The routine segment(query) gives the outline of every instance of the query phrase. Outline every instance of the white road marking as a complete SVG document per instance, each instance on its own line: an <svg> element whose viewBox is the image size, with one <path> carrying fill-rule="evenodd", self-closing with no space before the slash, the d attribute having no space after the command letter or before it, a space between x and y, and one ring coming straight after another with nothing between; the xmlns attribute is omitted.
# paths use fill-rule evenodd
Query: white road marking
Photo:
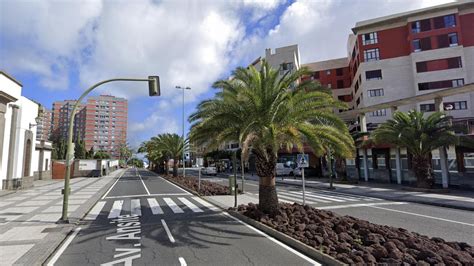
<svg viewBox="0 0 474 266"><path fill-rule="evenodd" d="M203 212L203 210L198 207L194 204L185 198L183 197L178 197L178 199L194 212Z"/></svg>
<svg viewBox="0 0 474 266"><path fill-rule="evenodd" d="M171 243L175 243L175 240L170 231L164 219L161 219L162 224L167 234L168 238L169 238Z"/></svg>
<svg viewBox="0 0 474 266"><path fill-rule="evenodd" d="M213 211L219 211L219 208L218 208L206 201L198 197L193 197L193 199L202 205L209 209Z"/></svg>
<svg viewBox="0 0 474 266"><path fill-rule="evenodd" d="M308 196L319 198L326 200L338 202L352 201L356 201L356 200L344 198L337 197L335 196L331 196L323 194L316 194L312 192L309 191L307 192Z"/></svg>
<svg viewBox="0 0 474 266"><path fill-rule="evenodd" d="M151 210L154 215L159 214L163 214L163 211L159 205L156 199L154 198L148 198L147 200L151 209Z"/></svg>
<svg viewBox="0 0 474 266"><path fill-rule="evenodd" d="M180 187L176 185L162 177L158 176L158 177L162 179L171 185L177 188L181 191L183 191L183 192L187 194L185 195L193 195Z"/></svg>
<svg viewBox="0 0 474 266"><path fill-rule="evenodd" d="M132 199L131 202L131 214L134 215L141 216L141 210L140 199Z"/></svg>
<svg viewBox="0 0 474 266"><path fill-rule="evenodd" d="M305 260L311 264L320 266L321 264L317 262L303 254L297 251L283 243L270 236L263 232L236 218L225 212L222 212L222 214L240 223L250 229L265 237L271 241L287 250L292 253Z"/></svg>
<svg viewBox="0 0 474 266"><path fill-rule="evenodd" d="M117 218L120 215L121 211L121 210L123 206L124 201L122 200L116 200L118 201L114 201L112 208L108 216L108 220L109 219Z"/></svg>
<svg viewBox="0 0 474 266"><path fill-rule="evenodd" d="M176 204L171 198L163 198L163 199L166 203L172 210L175 213L183 213L183 210L178 206Z"/></svg>
<svg viewBox="0 0 474 266"><path fill-rule="evenodd" d="M116 196L112 196L105 198L107 199L111 199L128 198L154 196L186 196L190 194L188 193L160 193L158 194L138 194L134 195Z"/></svg>
<svg viewBox="0 0 474 266"><path fill-rule="evenodd" d="M181 266L187 266L187 264L183 257L179 257L179 261Z"/></svg>
<svg viewBox="0 0 474 266"><path fill-rule="evenodd" d="M384 210L401 213L411 215L428 218L431 219L437 220L454 223L470 226L474 227L474 224L472 224L456 221L442 218L425 215L414 213L403 211L397 210L381 207L373 206L369 206L372 208L382 209Z"/></svg>
<svg viewBox="0 0 474 266"><path fill-rule="evenodd" d="M66 240L61 246L55 254L48 263L47 266L53 266L62 254L70 244L77 235L81 229L80 227L76 228L75 228L73 232Z"/></svg>
<svg viewBox="0 0 474 266"><path fill-rule="evenodd" d="M343 208L362 207L368 207L384 205L398 205L407 204L407 202L383 202L381 203L365 203L355 204L337 205L332 206L316 207L319 209L339 209Z"/></svg>
<svg viewBox="0 0 474 266"><path fill-rule="evenodd" d="M137 169L137 174L141 181L141 182L143 185L147 193L147 195L150 195L151 193L149 191L142 178Z"/></svg>
<svg viewBox="0 0 474 266"><path fill-rule="evenodd" d="M442 199L453 200L469 202L474 202L474 199L472 198L463 197L459 196L448 195L432 194L420 194L415 196L422 197L435 198Z"/></svg>
<svg viewBox="0 0 474 266"><path fill-rule="evenodd" d="M91 210L84 219L85 220L95 220L100 213L104 206L105 206L106 202L107 201L99 201Z"/></svg>
<svg viewBox="0 0 474 266"><path fill-rule="evenodd" d="M282 194L288 197L297 199L301 201L302 199L302 193L294 193L289 191L287 192L283 192L279 191L278 193L279 195ZM326 203L330 203L330 201L321 199L319 197L315 197L311 196L311 201L314 202ZM309 195L307 192L305 195L306 199L308 199ZM312 204L314 203L309 203Z"/></svg>
<svg viewBox="0 0 474 266"><path fill-rule="evenodd" d="M302 202L302 198L292 197L284 195L281 195L281 193L279 193L278 196L280 198L286 199L287 200L291 202L291 203L296 202ZM305 199L305 203L308 204L317 204L316 202L307 200L308 199Z"/></svg>
<svg viewBox="0 0 474 266"><path fill-rule="evenodd" d="M126 169L117 179L114 183L107 191L103 196L102 199L105 199L106 197L114 187L120 179L126 172Z"/></svg>
<svg viewBox="0 0 474 266"><path fill-rule="evenodd" d="M353 199L359 201L363 200L364 201L372 201L383 200L381 199L375 198L363 196L344 194L345 193L331 192L333 191L329 192L323 191L324 192L316 192L320 194L318 195L327 195ZM317 191L312 191L313 193L317 193L315 192Z"/></svg>

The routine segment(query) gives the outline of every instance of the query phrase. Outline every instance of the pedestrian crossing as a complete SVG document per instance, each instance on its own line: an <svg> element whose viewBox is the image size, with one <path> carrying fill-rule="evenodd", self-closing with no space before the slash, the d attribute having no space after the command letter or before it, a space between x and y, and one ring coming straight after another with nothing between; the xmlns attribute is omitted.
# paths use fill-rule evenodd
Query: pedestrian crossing
<svg viewBox="0 0 474 266"><path fill-rule="evenodd" d="M349 194L335 192L333 191L305 191L305 203L312 205L321 205L338 204L346 202L348 203L361 202L373 202L382 201L382 199L364 196L349 195ZM286 190L278 190L278 197L280 201L285 202L295 202L302 203L303 192L300 190L296 191Z"/></svg>
<svg viewBox="0 0 474 266"><path fill-rule="evenodd" d="M106 214L108 219L114 219L119 217L120 215L129 214L137 216L142 216L145 211L149 212L153 215L162 215L166 213L182 214L185 213L202 213L206 211L211 211L215 212L220 210L219 209L206 201L198 197L181 197L173 198L169 197L155 198L142 198L120 199L114 200L111 204L106 201L99 201L86 216L83 220L90 221L96 220L98 216Z"/></svg>

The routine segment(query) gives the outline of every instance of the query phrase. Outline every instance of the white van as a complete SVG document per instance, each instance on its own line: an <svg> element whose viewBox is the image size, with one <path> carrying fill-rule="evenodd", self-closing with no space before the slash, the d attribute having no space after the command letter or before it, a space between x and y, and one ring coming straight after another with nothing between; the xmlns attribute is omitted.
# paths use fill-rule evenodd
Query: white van
<svg viewBox="0 0 474 266"><path fill-rule="evenodd" d="M276 175L279 176L293 176L294 172L294 169L289 166L288 166L283 163L277 163L276 166Z"/></svg>

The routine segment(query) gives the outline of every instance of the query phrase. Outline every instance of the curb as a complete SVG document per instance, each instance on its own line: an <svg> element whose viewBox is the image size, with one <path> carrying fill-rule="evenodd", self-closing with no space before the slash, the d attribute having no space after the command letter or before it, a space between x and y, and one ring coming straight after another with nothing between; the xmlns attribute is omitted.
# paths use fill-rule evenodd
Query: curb
<svg viewBox="0 0 474 266"><path fill-rule="evenodd" d="M307 245L280 232L261 223L245 216L235 211L228 210L226 207L215 201L211 199L205 198L196 192L185 187L176 182L170 180L164 177L160 176L185 190L218 207L223 211L227 213L233 217L265 233L283 243L291 247L305 255L320 262L324 265L334 265L338 266L347 265L332 257L317 250ZM207 197L213 197L211 196L204 196Z"/></svg>
<svg viewBox="0 0 474 266"><path fill-rule="evenodd" d="M462 210L470 211L474 211L474 205L473 207L467 206L460 206L439 202L441 203L420 200L408 199L400 199L397 201L402 201L406 202L415 203L434 206L448 208ZM375 195L369 195L362 193L355 193L351 191L343 191L342 193L361 196L368 196L376 198L385 199L383 200L395 201L396 199L388 197L386 197L378 195L374 196ZM302 185L298 184L293 184L280 181L276 180L276 183L287 185L287 186L302 187ZM318 189L323 189L325 188L315 187L311 186L310 184L306 184L306 187Z"/></svg>

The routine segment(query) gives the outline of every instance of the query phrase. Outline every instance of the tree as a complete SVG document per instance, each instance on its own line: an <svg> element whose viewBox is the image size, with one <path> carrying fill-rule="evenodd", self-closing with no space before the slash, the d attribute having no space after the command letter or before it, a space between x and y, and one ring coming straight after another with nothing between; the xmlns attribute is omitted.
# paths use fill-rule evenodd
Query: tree
<svg viewBox="0 0 474 266"><path fill-rule="evenodd" d="M77 140L75 143L74 150L74 157L77 159L86 159L87 157L87 151L85 147L85 143L82 141L81 140Z"/></svg>
<svg viewBox="0 0 474 266"><path fill-rule="evenodd" d="M406 147L408 152L412 154L413 171L417 179L417 186L423 188L430 188L434 183L434 179L432 175L430 156L432 150L443 147L459 143L459 139L455 134L449 118L443 112L435 112L424 118L424 113L414 110L407 113L399 112L395 112L392 119L388 120L382 124L373 132L372 137L376 143L385 143L392 144L398 147Z"/></svg>
<svg viewBox="0 0 474 266"><path fill-rule="evenodd" d="M57 138L53 140L53 142L52 159L57 160L66 160L67 146L66 140L65 140L61 138Z"/></svg>
<svg viewBox="0 0 474 266"><path fill-rule="evenodd" d="M278 207L278 199L275 185L276 165L278 152L281 148L289 150L295 146L302 152L304 143L308 144L317 155L325 154L328 147L338 155L346 157L351 157L354 149L353 141L344 122L333 113L333 108L342 109L347 108L345 104L333 98L330 91L322 89L318 84L311 81L300 81L300 77L311 74L310 69L304 68L279 76L279 71L271 68L264 60L259 71L253 65L248 68L237 68L233 73L233 79L217 81L213 86L220 89L215 98L201 102L198 106L198 110L188 118L193 123L190 135L191 141L199 144L217 147L227 141L240 141L242 148L243 157L246 158L251 150L255 157L257 174L259 178L259 210L268 213L274 213Z"/></svg>
<svg viewBox="0 0 474 266"><path fill-rule="evenodd" d="M133 150L130 148L128 143L124 142L119 144L119 150L120 154L119 156L119 160L123 160L122 159L126 162L127 162L129 158L133 155Z"/></svg>
<svg viewBox="0 0 474 266"><path fill-rule="evenodd" d="M103 151L100 151L96 152L93 158L96 159L109 159L111 158L110 154L106 153L108 152Z"/></svg>
<svg viewBox="0 0 474 266"><path fill-rule="evenodd" d="M183 151L188 146L188 141L183 139L182 137L176 134L171 134L167 133L158 135L157 139L156 148L158 152L170 159L173 159L173 176L177 177L178 173L178 162L182 155Z"/></svg>
<svg viewBox="0 0 474 266"><path fill-rule="evenodd" d="M95 154L94 149L92 146L90 149L86 154L86 159L93 159Z"/></svg>
<svg viewBox="0 0 474 266"><path fill-rule="evenodd" d="M143 160L139 159L134 157L129 160L128 160L127 164L138 168L143 168L144 165Z"/></svg>

